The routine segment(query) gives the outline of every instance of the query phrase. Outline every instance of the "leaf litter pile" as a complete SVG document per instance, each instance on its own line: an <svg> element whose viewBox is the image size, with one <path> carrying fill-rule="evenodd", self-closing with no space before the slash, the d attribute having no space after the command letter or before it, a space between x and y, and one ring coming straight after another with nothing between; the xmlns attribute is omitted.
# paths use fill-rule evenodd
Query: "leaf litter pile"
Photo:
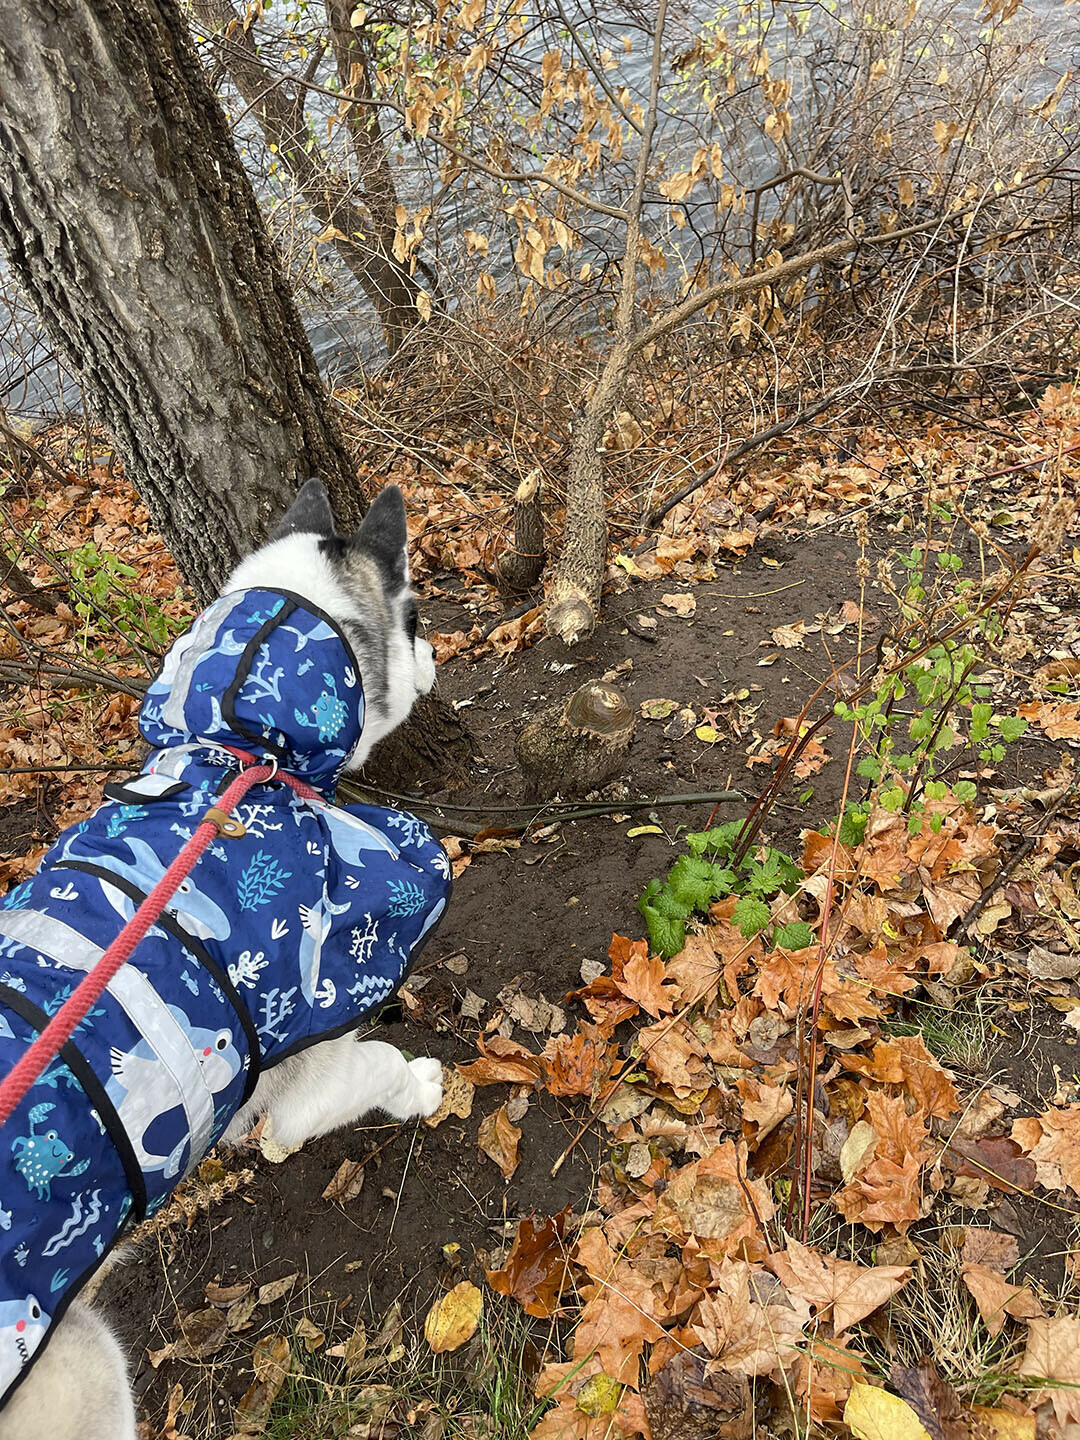
<svg viewBox="0 0 1080 1440"><path fill-rule="evenodd" d="M572 1317L565 1358L544 1365L536 1393L555 1402L531 1432L536 1440L639 1435L664 1440L750 1436L758 1425L802 1434L808 1424L866 1437L1036 1436L1036 1414L1063 1434L1080 1421L1080 1319L1025 1271L1015 1231L1044 1228L1059 1235L1071 1284L1075 1202L1080 1192L1080 1105L1075 1098L1030 1115L1007 1084L960 1084L902 1018L930 1005L965 1026L964 994L1010 991L1008 959L942 938L994 879L1002 863L998 831L950 796L930 803L934 827L912 836L903 816L876 810L857 844L818 830L804 831L802 865L790 864L767 902L768 922L732 895L709 905L706 888L687 898L698 916L679 951L664 961L645 942L613 937L609 966L570 997L587 1014L535 1054L498 1034L480 1038L480 1057L458 1070L473 1085L509 1084L516 1096L538 1087L567 1102L580 1096L597 1117L607 1151L587 1210L524 1218L501 1265L487 1271L487 1285L535 1317ZM1031 872L994 895L1002 935L1039 911L1055 844L1050 841ZM506 1115L512 1100L500 1108L479 1143L512 1167L520 1134ZM724 860L736 825L688 838L697 873ZM1076 973L1072 956L1058 956L1059 973ZM832 898L821 950L821 907Z"/></svg>

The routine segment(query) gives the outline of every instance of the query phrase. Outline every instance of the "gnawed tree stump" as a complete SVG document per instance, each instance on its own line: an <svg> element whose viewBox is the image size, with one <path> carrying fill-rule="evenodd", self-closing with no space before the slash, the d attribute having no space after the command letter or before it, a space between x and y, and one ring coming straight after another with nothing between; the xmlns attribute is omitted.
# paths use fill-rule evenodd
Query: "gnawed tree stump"
<svg viewBox="0 0 1080 1440"><path fill-rule="evenodd" d="M538 582L546 562L545 543L541 494L541 471L535 468L520 484L515 494L514 533L513 545L497 557L496 568L498 579L508 588L515 591L526 591Z"/></svg>
<svg viewBox="0 0 1080 1440"><path fill-rule="evenodd" d="M592 681L581 686L568 700L556 703L538 714L522 731L516 743L516 755L524 776L526 795L531 799L546 800L558 793L571 798L586 794L619 775L626 763L634 731L634 715L622 694L609 684Z"/></svg>

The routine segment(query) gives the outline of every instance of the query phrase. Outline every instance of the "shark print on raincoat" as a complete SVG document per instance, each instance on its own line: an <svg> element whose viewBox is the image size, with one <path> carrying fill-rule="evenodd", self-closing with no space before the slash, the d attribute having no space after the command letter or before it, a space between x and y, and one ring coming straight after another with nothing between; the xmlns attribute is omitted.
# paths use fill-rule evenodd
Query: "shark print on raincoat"
<svg viewBox="0 0 1080 1440"><path fill-rule="evenodd" d="M171 648L141 707L139 728L153 749L140 774L107 787L101 809L60 836L33 877L0 899L0 1074L9 1070L130 918L240 767L229 747L269 759L308 782L320 797L305 801L280 780L255 786L233 812L244 834L212 841L151 930L0 1133L0 1398L23 1376L54 1325L129 1219L153 1213L223 1132L264 1069L312 1044L348 1032L396 990L445 909L451 883L447 856L425 825L412 815L369 805L334 806L335 785L364 728L363 680L346 637L309 603L285 593L249 589L223 595Z"/></svg>

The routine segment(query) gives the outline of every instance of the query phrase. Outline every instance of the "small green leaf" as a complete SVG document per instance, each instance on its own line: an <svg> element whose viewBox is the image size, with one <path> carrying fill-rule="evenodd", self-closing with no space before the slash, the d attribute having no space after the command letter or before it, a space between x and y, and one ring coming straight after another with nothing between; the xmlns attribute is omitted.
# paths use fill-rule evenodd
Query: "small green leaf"
<svg viewBox="0 0 1080 1440"><path fill-rule="evenodd" d="M812 943L814 938L814 931L808 923L800 920L787 923L777 929L774 938L774 944L778 947L790 950L804 949Z"/></svg>
<svg viewBox="0 0 1080 1440"><path fill-rule="evenodd" d="M740 898L733 912L732 920L745 938L751 938L759 933L769 924L771 913L768 904L752 895L748 895Z"/></svg>
<svg viewBox="0 0 1080 1440"><path fill-rule="evenodd" d="M972 781L959 781L953 786L954 794L957 799L964 803L970 803L975 800L977 793L977 787Z"/></svg>
<svg viewBox="0 0 1080 1440"><path fill-rule="evenodd" d="M685 944L685 921L663 913L653 905L647 905L642 910L648 930L651 950L665 959L671 958L682 950Z"/></svg>
<svg viewBox="0 0 1080 1440"><path fill-rule="evenodd" d="M690 832L685 838L688 849L695 854L709 853L715 856L726 857L731 851L737 837L743 826L743 820L734 820L713 828L706 832Z"/></svg>
<svg viewBox="0 0 1080 1440"><path fill-rule="evenodd" d="M1003 716L996 723L1003 741L1011 743L1020 738L1028 728L1028 720L1018 716Z"/></svg>
<svg viewBox="0 0 1080 1440"><path fill-rule="evenodd" d="M689 910L706 910L712 896L713 864L700 856L684 855L677 861L670 871L666 885L667 891Z"/></svg>

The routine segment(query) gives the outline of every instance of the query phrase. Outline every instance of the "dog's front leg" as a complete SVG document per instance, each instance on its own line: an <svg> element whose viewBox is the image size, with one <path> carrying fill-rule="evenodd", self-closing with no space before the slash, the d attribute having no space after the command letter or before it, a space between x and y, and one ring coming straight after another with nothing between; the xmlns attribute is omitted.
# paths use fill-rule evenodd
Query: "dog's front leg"
<svg viewBox="0 0 1080 1440"><path fill-rule="evenodd" d="M442 1068L439 1061L426 1057L408 1061L397 1048L380 1041L358 1042L352 1034L313 1046L262 1075L250 1101L234 1119L224 1137L225 1143L236 1143L260 1115L268 1115L274 1138L287 1149L356 1121L373 1110L381 1110L401 1120L433 1114L442 1099Z"/></svg>

